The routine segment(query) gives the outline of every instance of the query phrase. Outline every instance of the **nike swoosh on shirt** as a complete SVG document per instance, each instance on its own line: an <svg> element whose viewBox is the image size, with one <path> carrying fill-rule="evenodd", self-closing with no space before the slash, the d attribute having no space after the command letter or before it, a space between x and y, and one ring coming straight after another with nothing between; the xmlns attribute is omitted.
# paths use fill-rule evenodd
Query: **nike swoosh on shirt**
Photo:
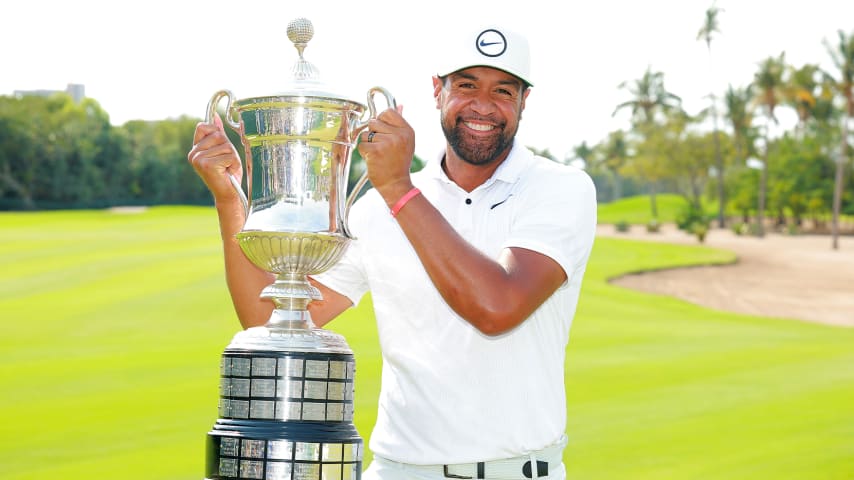
<svg viewBox="0 0 854 480"><path fill-rule="evenodd" d="M509 200L509 198L513 196L513 194L510 194L506 199L491 206L489 210L493 209Z"/></svg>
<svg viewBox="0 0 854 480"><path fill-rule="evenodd" d="M480 46L483 47L491 46L492 45L496 45L501 43L500 41L492 42L486 42L483 40L480 41Z"/></svg>

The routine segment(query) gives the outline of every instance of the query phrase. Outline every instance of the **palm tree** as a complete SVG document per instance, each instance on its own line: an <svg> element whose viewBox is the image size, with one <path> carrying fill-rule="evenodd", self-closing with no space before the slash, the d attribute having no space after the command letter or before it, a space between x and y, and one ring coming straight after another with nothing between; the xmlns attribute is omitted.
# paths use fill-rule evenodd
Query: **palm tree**
<svg viewBox="0 0 854 480"><path fill-rule="evenodd" d="M839 217L843 187L844 166L848 156L849 148L847 141L848 133L848 120L854 117L854 93L852 85L854 81L854 32L849 36L845 35L843 31L838 30L839 42L835 51L827 41L824 42L835 66L839 69L840 75L834 83L836 88L841 94L845 100L845 114L842 120L842 130L840 150L836 167L834 187L832 222L832 249L838 249Z"/></svg>
<svg viewBox="0 0 854 480"><path fill-rule="evenodd" d="M630 108L632 113L632 122L636 133L643 137L648 137L656 127L656 114L660 112L666 114L673 111L681 111L681 98L667 91L664 85L663 72L653 72L649 66L643 76L632 84L623 81L618 87L629 91L633 98L618 105L612 114L614 117L621 109ZM648 178L649 182L651 207L653 218L657 217L657 209L655 196L656 192L655 181Z"/></svg>
<svg viewBox="0 0 854 480"><path fill-rule="evenodd" d="M623 168L629 157L629 145L624 133L621 129L611 132L601 146L602 152L602 160L604 164L612 174L614 185L614 196L613 200L619 200L622 196L622 183L620 170Z"/></svg>
<svg viewBox="0 0 854 480"><path fill-rule="evenodd" d="M574 159L579 159L583 161L585 165L590 165L592 162L594 151L592 148L587 145L586 140L581 143L573 148ZM563 163L569 163L572 159L568 159Z"/></svg>
<svg viewBox="0 0 854 480"><path fill-rule="evenodd" d="M718 118L716 106L716 99L714 93L710 93L711 105L711 113L713 121L713 138L715 153L715 159L719 205L718 212L718 224L720 228L725 228L725 202L724 179L723 162L720 149L720 141L718 127ZM711 70L715 70L711 65L711 44L713 33L720 33L717 16L722 10L713 4L706 12L704 23L697 35L697 40L703 40L706 44L709 54L710 66Z"/></svg>
<svg viewBox="0 0 854 480"><path fill-rule="evenodd" d="M742 165L742 161L747 155L748 149L746 142L750 135L750 131L753 121L753 114L749 107L751 98L750 93L750 87L742 88L735 88L731 85L729 85L724 97L724 101L725 111L724 116L729 122L733 130L733 141L735 149L735 162Z"/></svg>
<svg viewBox="0 0 854 480"><path fill-rule="evenodd" d="M665 112L672 109L680 108L681 98L667 91L664 86L663 72L652 72L649 66L643 76L630 85L627 81L621 83L618 88L627 90L633 98L618 105L612 114L613 117L621 110L625 108L631 108L633 122L639 124L652 124L655 119L655 115L657 111Z"/></svg>
<svg viewBox="0 0 854 480"><path fill-rule="evenodd" d="M817 103L817 92L820 86L819 75L821 71L818 65L812 64L806 64L799 69L793 68L791 69L786 93L788 101L796 111L798 118L797 132L799 136L802 136L807 123L812 116Z"/></svg>
<svg viewBox="0 0 854 480"><path fill-rule="evenodd" d="M766 114L766 127L763 133L764 143L762 154L763 167L760 174L760 186L757 216L757 236L764 237L764 217L767 188L768 155L770 147L769 134L771 122L778 124L775 114L775 110L784 96L785 51L777 57L769 57L759 64L759 71L755 74L754 83L755 94L754 101L764 109Z"/></svg>

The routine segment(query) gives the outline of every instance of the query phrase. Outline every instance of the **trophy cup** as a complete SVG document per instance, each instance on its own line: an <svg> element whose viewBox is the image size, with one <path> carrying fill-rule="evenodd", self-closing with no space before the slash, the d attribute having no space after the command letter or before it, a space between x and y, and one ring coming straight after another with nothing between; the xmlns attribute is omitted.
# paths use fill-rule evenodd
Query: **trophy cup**
<svg viewBox="0 0 854 480"><path fill-rule="evenodd" d="M363 174L348 198L347 194L351 151L359 134L377 114L373 95L382 92L390 108L396 105L392 96L379 86L368 90L367 106L327 91L320 81L317 69L303 58L303 51L313 35L313 25L301 17L288 23L287 34L299 52L290 87L285 93L237 100L227 89L215 93L208 104L207 121L211 122L221 99L227 98L225 124L240 134L245 153L247 196L239 179L231 178L247 213L245 225L237 237L241 249L256 266L276 275L276 281L263 290L260 297L271 299L276 307L266 325L237 332L221 357L218 420L207 436L206 479L325 480L359 480L362 472L363 442L353 424L355 360L343 336L314 326L306 305L322 296L307 280L306 276L326 271L340 259L352 238L345 221L351 204L367 180Z"/></svg>

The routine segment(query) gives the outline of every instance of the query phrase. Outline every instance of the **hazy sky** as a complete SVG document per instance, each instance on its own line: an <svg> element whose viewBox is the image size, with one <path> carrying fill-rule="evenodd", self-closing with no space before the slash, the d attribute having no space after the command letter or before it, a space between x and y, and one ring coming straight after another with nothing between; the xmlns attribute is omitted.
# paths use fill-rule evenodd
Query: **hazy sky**
<svg viewBox="0 0 854 480"><path fill-rule="evenodd" d="M279 0L111 2L30 0L7 2L0 13L1 95L29 89L64 89L67 83L84 83L87 96L97 100L116 125L132 119L158 120L185 114L202 117L212 93L227 87L239 98L280 93L297 55L285 32L288 21L302 15L312 20L316 32L304 55L320 69L324 79L362 102L368 89L377 84L390 90L417 131L416 154L432 158L443 144L430 81L438 57L437 42L447 31L498 22L528 34L532 48L532 76L535 84L523 116L520 137L526 145L548 149L559 158L570 155L573 147L586 140L590 146L602 140L610 130L628 127L628 111L612 117L615 106L631 97L617 85L640 78L648 67L664 73L665 88L682 97L685 109L692 114L705 107L710 90L720 95L729 83L740 88L751 81L761 60L786 52L786 60L797 67L810 62L832 67L823 40L836 41L838 29L854 34L854 0L718 0L720 32L713 41L711 59L704 43L695 39L712 0L591 0L586 2L546 0L448 1L373 0L364 2ZM711 76L712 64L719 73Z"/></svg>

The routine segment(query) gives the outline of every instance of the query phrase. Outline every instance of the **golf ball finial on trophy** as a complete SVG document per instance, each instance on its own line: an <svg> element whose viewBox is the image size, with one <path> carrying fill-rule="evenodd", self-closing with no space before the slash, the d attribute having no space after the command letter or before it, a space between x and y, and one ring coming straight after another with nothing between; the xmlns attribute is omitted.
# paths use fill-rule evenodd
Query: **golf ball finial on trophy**
<svg viewBox="0 0 854 480"><path fill-rule="evenodd" d="M319 80L318 70L303 58L303 53L314 32L310 21L298 18L288 24L288 35L300 56L293 68L293 78L284 94L236 99L227 89L215 93L208 105L207 122L211 122L221 99L228 98L225 123L239 134L245 151L247 196L239 180L231 177L246 210L246 223L236 239L247 258L260 268L276 275L276 280L260 294L276 306L267 324L238 332L222 354L218 419L207 436L206 479L325 480L356 480L361 477L363 442L353 424L355 363L353 354L342 335L315 327L306 306L321 293L309 283L306 276L322 273L339 261L352 238L346 224L348 209L367 179L364 174L348 198L347 193L351 153L359 134L377 114L373 96L380 92L392 108L396 102L386 90L376 86L368 91L366 105L328 91Z"/></svg>

